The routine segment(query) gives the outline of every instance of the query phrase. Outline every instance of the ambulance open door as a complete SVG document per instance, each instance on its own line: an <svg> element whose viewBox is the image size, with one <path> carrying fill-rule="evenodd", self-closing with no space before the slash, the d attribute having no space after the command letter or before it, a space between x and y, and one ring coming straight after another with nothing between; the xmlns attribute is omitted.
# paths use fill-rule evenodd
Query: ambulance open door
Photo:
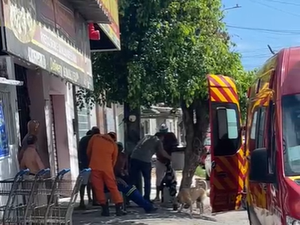
<svg viewBox="0 0 300 225"><path fill-rule="evenodd" d="M212 208L212 212L217 212L235 210L240 208L244 186L245 174L243 174L244 160L244 153L241 147L242 143L241 133L242 133L241 125L240 110L236 86L233 80L229 77L218 75L208 75L209 100L210 112L211 144L211 166L212 164L210 179L211 185L210 196L210 200Z"/></svg>

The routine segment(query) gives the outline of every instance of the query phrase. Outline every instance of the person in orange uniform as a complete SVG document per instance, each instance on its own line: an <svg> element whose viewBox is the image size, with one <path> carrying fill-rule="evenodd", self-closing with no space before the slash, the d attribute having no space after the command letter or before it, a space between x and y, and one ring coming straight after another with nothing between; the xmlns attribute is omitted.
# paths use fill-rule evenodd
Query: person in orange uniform
<svg viewBox="0 0 300 225"><path fill-rule="evenodd" d="M91 182L95 192L96 197L102 208L102 216L109 216L109 209L105 195L104 188L106 186L110 193L116 208L116 215L119 216L124 215L125 213L122 208L123 204L123 199L118 189L114 172L114 167L116 163L118 155L118 149L116 144L114 140L108 135L99 134L93 136L89 142L87 150L87 154L89 159L89 166L91 169Z"/></svg>

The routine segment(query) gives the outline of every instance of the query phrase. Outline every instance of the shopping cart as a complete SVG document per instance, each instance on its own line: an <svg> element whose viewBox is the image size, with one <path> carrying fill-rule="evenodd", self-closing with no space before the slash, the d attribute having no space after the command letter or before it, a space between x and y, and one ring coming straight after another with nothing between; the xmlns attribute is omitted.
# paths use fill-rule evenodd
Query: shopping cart
<svg viewBox="0 0 300 225"><path fill-rule="evenodd" d="M65 175L70 172L70 169L62 169L54 178L44 179L39 185L35 192L35 196L38 196L40 199L43 198L41 202L36 201L29 207L30 213L27 213L27 217L26 222L29 223L40 224L44 224L45 218L45 216L49 207L54 205L58 203L54 201L55 199L55 195L57 195L57 190ZM44 199L44 204L43 202Z"/></svg>
<svg viewBox="0 0 300 225"><path fill-rule="evenodd" d="M36 192L37 188L43 179L45 175L49 174L50 169L45 169L34 175L30 175L29 170L24 170L19 172L13 179L9 179L0 181L0 195L4 196L8 196L6 204L4 206L0 207L0 211L2 211L2 224L26 224L26 219L31 207L32 207L34 200L36 196Z"/></svg>
<svg viewBox="0 0 300 225"><path fill-rule="evenodd" d="M92 169L83 169L79 174L76 181L64 179L60 182L57 189L53 190L53 193L51 201L52 203L48 204L48 205L44 218L43 224L72 224L72 216L77 197L81 187L81 185L87 185L89 181L89 177ZM68 201L64 202L60 201L60 199L66 199L67 197Z"/></svg>

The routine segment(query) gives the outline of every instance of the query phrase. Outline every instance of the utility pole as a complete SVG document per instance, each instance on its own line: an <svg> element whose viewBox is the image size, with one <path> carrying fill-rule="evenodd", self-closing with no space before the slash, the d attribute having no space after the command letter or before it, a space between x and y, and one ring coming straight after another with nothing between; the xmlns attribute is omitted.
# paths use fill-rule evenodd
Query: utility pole
<svg viewBox="0 0 300 225"><path fill-rule="evenodd" d="M236 4L236 5L232 7L225 8L221 11L228 11L229 10L241 8L242 6L238 4Z"/></svg>

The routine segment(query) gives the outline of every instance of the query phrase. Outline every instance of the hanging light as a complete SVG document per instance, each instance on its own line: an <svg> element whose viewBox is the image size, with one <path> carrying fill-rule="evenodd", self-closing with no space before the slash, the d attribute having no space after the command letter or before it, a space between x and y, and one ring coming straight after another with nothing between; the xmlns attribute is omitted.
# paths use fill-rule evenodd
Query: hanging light
<svg viewBox="0 0 300 225"><path fill-rule="evenodd" d="M95 27L93 23L89 23L88 26L89 32L89 36L90 40L100 40L100 31L95 29Z"/></svg>

